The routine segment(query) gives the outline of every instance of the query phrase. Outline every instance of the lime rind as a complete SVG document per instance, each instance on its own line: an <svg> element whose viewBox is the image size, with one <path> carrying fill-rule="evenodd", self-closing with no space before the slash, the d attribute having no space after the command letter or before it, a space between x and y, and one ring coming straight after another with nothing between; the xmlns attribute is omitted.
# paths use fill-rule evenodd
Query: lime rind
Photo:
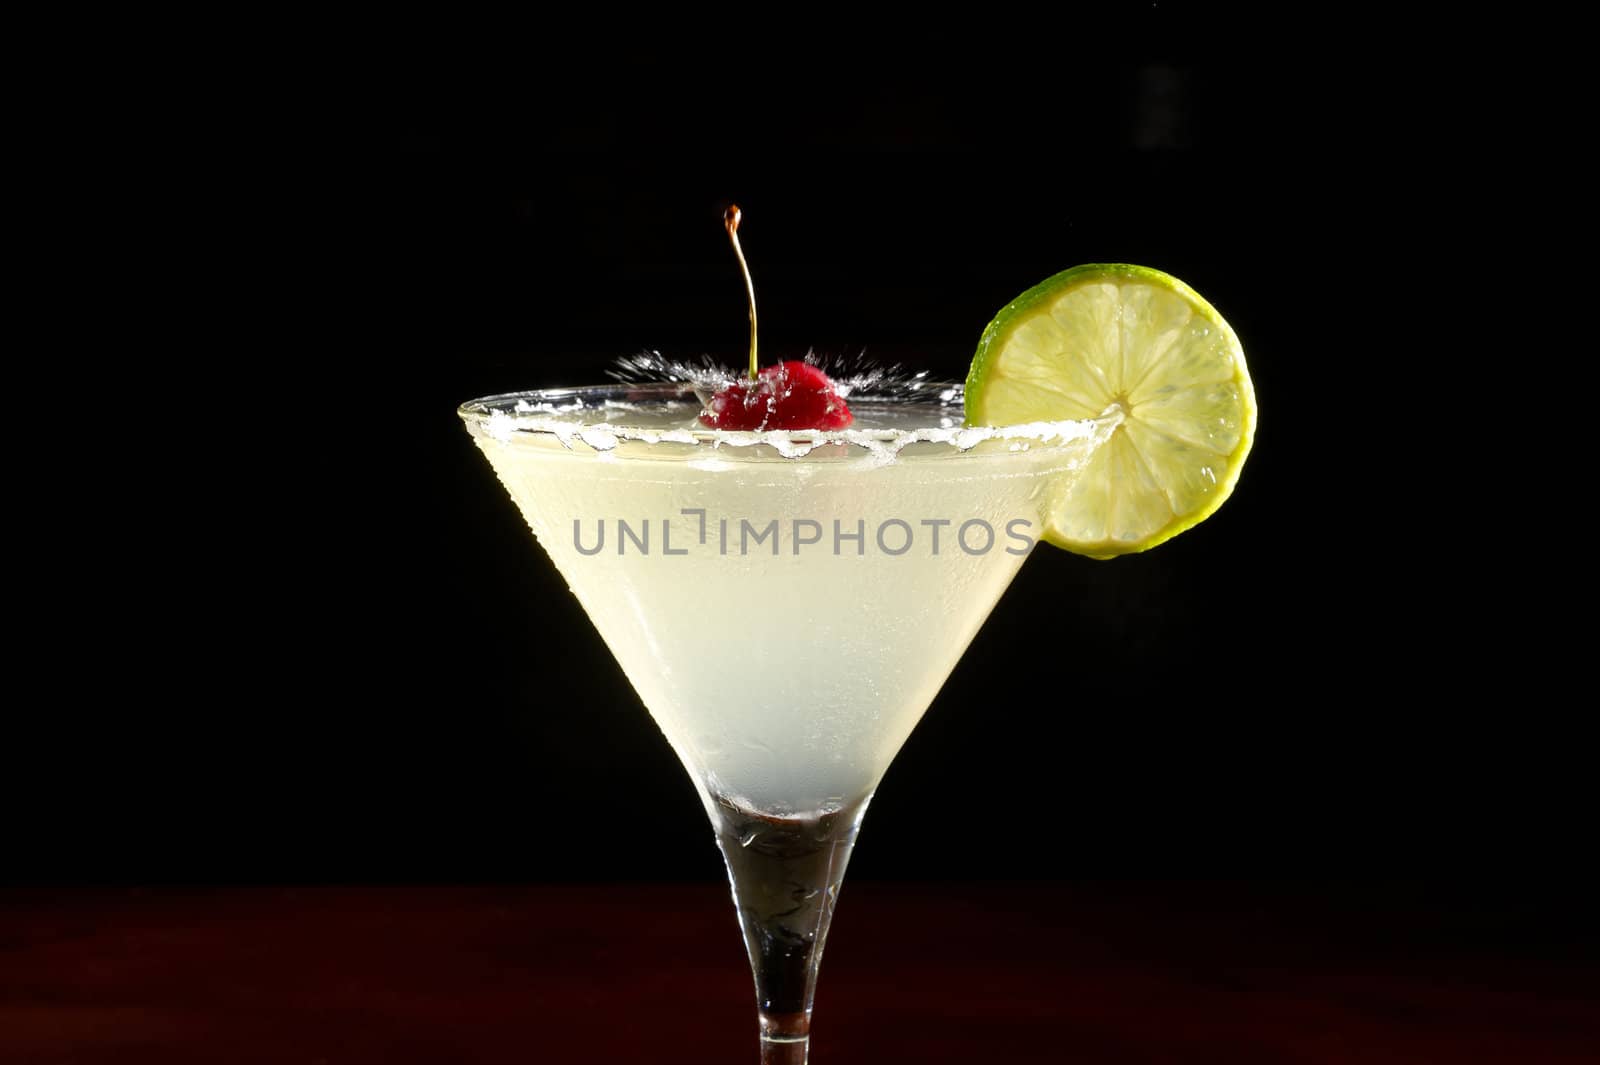
<svg viewBox="0 0 1600 1065"><path fill-rule="evenodd" d="M1158 270L1130 264L1088 264L1058 273L1009 302L985 329L966 380L965 399L968 425L991 425L1030 420L1098 417L1120 406L1125 421L1070 483L1063 484L1044 538L1055 545L1093 558L1109 558L1153 548L1211 516L1233 490L1253 441L1256 419L1253 387L1238 338L1213 306L1185 283Z"/></svg>

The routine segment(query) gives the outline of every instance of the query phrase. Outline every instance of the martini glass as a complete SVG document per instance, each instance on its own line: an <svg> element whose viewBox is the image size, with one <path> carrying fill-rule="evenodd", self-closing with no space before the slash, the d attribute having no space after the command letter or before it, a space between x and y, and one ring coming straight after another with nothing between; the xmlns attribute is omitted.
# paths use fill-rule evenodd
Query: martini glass
<svg viewBox="0 0 1600 1065"><path fill-rule="evenodd" d="M958 389L925 386L926 400L851 394L851 429L739 432L704 429L695 421L703 402L687 385L663 384L563 389L480 398L459 408L468 428L693 780L724 856L755 980L763 1065L805 1063L817 972L839 889L865 811L884 772L1019 568L1074 476L1115 427L1119 416L995 429L963 429Z"/></svg>

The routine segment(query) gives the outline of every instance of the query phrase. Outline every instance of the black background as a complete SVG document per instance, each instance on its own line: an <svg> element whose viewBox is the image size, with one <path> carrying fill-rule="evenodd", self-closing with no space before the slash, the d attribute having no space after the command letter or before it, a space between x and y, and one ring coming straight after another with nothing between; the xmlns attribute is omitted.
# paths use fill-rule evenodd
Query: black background
<svg viewBox="0 0 1600 1065"><path fill-rule="evenodd" d="M269 114L235 171L204 186L181 226L214 249L196 268L200 351L173 360L188 389L155 478L108 479L126 535L82 550L117 572L91 655L61 665L38 743L13 747L19 822L12 869L25 880L716 878L719 862L688 779L459 424L455 404L484 393L599 380L616 357L645 351L737 361L745 344L742 290L719 221L728 202L742 205L768 356L859 354L961 378L983 325L1012 295L1080 261L1144 262L1185 278L1228 317L1248 351L1261 413L1256 445L1232 501L1205 525L1151 554L1100 564L1043 548L1030 559L884 780L852 868L852 877L1246 876L1419 877L1489 907L1580 896L1573 879L1593 809L1590 770L1547 683L1541 620L1499 600L1519 574L1489 549L1507 515L1452 495L1459 436L1427 422L1427 367L1492 365L1462 273L1504 249L1503 217L1460 218L1441 206L1440 179L1494 156L1481 72L1369 25L1259 24L1248 40L1209 19L1154 6L1091 25L912 26L894 45L835 29L778 41L730 23L700 27L693 46L617 46L519 29L505 54L373 30L339 45L327 89L280 69L261 88ZM225 389L256 419L249 440L205 401Z"/></svg>

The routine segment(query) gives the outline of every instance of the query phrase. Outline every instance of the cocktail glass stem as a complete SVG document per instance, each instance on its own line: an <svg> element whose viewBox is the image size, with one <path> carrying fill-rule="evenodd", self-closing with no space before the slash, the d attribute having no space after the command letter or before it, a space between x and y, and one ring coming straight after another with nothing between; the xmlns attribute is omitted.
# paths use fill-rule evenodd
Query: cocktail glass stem
<svg viewBox="0 0 1600 1065"><path fill-rule="evenodd" d="M837 897L870 795L857 802L823 811L789 817L757 812L723 798L712 799L712 818L726 864L755 980L759 1016L762 1065L803 1065L807 1061L810 1023L817 974Z"/></svg>

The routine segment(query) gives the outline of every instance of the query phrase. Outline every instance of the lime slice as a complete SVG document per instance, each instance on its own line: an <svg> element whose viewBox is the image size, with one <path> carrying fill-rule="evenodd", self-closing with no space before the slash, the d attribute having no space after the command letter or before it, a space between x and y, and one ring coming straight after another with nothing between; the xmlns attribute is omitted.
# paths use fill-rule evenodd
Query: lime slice
<svg viewBox="0 0 1600 1065"><path fill-rule="evenodd" d="M1228 324L1203 298L1178 279L1144 266L1092 264L1069 269L1030 289L1001 310L982 335L965 387L967 424L988 426L1096 417L1120 411L1122 423L1063 490L1048 520L1044 538L1059 546L1097 559L1151 549L1210 516L1231 493L1251 444L1256 418L1253 390L1241 346Z"/></svg>

